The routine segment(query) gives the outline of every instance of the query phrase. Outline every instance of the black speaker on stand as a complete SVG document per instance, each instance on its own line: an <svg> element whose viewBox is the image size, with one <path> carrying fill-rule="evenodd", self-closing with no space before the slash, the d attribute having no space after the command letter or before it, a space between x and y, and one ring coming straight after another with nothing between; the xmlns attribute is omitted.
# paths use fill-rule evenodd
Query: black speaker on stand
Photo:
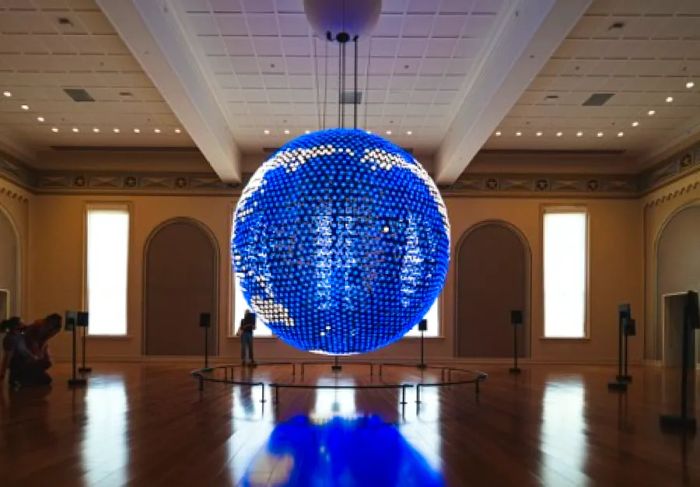
<svg viewBox="0 0 700 487"><path fill-rule="evenodd" d="M518 374L522 371L518 366L518 329L522 326L523 320L523 315L522 310L511 310L510 315L510 322L512 326L513 330L513 367L509 368L509 373L514 374Z"/></svg>
<svg viewBox="0 0 700 487"><path fill-rule="evenodd" d="M77 356L77 329L78 313L74 311L66 311L65 315L64 330L72 333L72 376L67 382L69 387L83 387L87 385L87 380L84 378L78 377Z"/></svg>
<svg viewBox="0 0 700 487"><path fill-rule="evenodd" d="M690 353L695 346L695 337L694 330L700 328L700 312L698 304L698 293L693 291L688 291L683 315L682 344L681 393L680 415L660 415L660 425L662 429L667 432L686 432L695 433L696 429L696 419L689 412L688 397L689 399L688 388L694 390L694 381L688 381L689 367L695 368L695 363L689 363L691 358Z"/></svg>
<svg viewBox="0 0 700 487"><path fill-rule="evenodd" d="M81 373L90 373L92 370L92 368L86 366L86 349L87 337L89 322L89 316L88 312L78 312L77 317L76 326L81 328L82 348L82 366L77 370Z"/></svg>
<svg viewBox="0 0 700 487"><path fill-rule="evenodd" d="M418 329L420 332L420 363L416 366L420 369L426 369L427 365L424 360L424 334L427 329L427 319L422 319L418 325Z"/></svg>
<svg viewBox="0 0 700 487"><path fill-rule="evenodd" d="M211 325L211 314L204 312L200 313L199 320L199 326L203 329L204 335L204 371L209 371L212 369L209 367L208 356L208 339L209 329Z"/></svg>
<svg viewBox="0 0 700 487"><path fill-rule="evenodd" d="M628 304L621 304L618 308L618 372L614 381L608 382L608 387L609 391L626 392L628 384L632 382L632 378L628 373L628 337L636 335L636 324L631 315L631 306Z"/></svg>

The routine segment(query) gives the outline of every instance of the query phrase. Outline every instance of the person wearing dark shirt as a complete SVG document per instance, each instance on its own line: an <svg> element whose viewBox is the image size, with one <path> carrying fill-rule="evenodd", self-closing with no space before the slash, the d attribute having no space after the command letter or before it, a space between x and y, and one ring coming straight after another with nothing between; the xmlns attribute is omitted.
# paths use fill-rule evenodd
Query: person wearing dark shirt
<svg viewBox="0 0 700 487"><path fill-rule="evenodd" d="M52 364L48 348L48 340L61 330L61 319L60 315L52 314L27 326L21 324L20 319L15 317L2 323L7 332L3 340L3 359L0 365L0 381L4 380L7 371L9 370L9 379L10 385L16 388L32 385L46 385L51 383L52 379L46 371L50 368Z"/></svg>
<svg viewBox="0 0 700 487"><path fill-rule="evenodd" d="M253 350L253 332L255 329L255 323L256 315L249 310L246 310L245 314L240 324L239 331L241 339L241 360L243 365L248 365L255 366Z"/></svg>

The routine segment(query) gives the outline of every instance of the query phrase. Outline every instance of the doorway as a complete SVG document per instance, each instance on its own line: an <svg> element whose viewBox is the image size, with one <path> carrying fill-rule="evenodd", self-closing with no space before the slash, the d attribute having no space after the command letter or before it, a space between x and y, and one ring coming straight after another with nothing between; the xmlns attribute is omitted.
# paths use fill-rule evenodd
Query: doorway
<svg viewBox="0 0 700 487"><path fill-rule="evenodd" d="M199 313L211 313L211 326L208 330L209 351L215 356L217 347L218 271L218 246L213 235L205 226L191 219L175 219L162 224L152 232L146 244L144 270L145 274L144 321L145 354L150 355L199 355L203 353L203 332L199 325Z"/></svg>
<svg viewBox="0 0 700 487"><path fill-rule="evenodd" d="M457 248L456 353L457 357L471 357L486 358L513 357L513 331L510 322L510 310L523 310L523 324L519 334L518 354L523 358L529 354L530 333L529 312L530 268L530 250L522 234L508 223L499 221L489 221L475 225L464 234Z"/></svg>

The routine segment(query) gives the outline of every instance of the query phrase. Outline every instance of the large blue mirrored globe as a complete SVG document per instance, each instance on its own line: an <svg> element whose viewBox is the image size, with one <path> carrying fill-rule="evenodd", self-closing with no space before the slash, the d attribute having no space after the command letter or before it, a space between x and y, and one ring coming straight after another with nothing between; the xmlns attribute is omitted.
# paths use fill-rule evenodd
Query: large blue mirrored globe
<svg viewBox="0 0 700 487"><path fill-rule="evenodd" d="M241 195L234 216L232 240L233 266L247 303L280 339L304 351L332 354L352 354L376 350L400 338L424 317L443 287L449 264L449 224L444 203L432 179L412 155L387 140L360 130L332 129L312 133L295 139L283 146L254 173Z"/></svg>

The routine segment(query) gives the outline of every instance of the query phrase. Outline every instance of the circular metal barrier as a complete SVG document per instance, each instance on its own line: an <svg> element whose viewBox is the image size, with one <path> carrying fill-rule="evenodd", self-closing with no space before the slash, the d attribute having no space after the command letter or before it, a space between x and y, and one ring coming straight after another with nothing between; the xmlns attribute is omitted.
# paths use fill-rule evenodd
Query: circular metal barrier
<svg viewBox="0 0 700 487"><path fill-rule="evenodd" d="M383 383L375 384L308 384L295 381L298 377L303 380L306 367L311 366L331 365L331 369L335 372L341 369L337 361L316 361L312 362L268 362L258 363L255 367L290 367L292 380L284 382L280 381L242 380L235 377L237 369L249 370L249 366L238 364L226 364L193 370L191 374L198 380L199 391L203 391L205 382L223 383L232 385L261 386L261 403L266 402L265 395L265 386L270 387L273 391L273 403L278 404L281 390L286 389L401 389L401 404L406 405L406 390L410 388L416 390L415 401L417 405L421 403L421 389L428 387L446 387L473 384L475 393L478 399L480 391L480 383L486 380L488 375L481 371L449 366L433 366L425 365L421 367L414 364L402 363L370 362L348 362L343 365L351 366L362 365L369 367L370 377L374 377L375 371ZM421 370L440 370L440 380L436 382L411 381L393 382L384 382L384 370L389 367L411 368ZM223 377L217 377L215 371L223 370Z"/></svg>

